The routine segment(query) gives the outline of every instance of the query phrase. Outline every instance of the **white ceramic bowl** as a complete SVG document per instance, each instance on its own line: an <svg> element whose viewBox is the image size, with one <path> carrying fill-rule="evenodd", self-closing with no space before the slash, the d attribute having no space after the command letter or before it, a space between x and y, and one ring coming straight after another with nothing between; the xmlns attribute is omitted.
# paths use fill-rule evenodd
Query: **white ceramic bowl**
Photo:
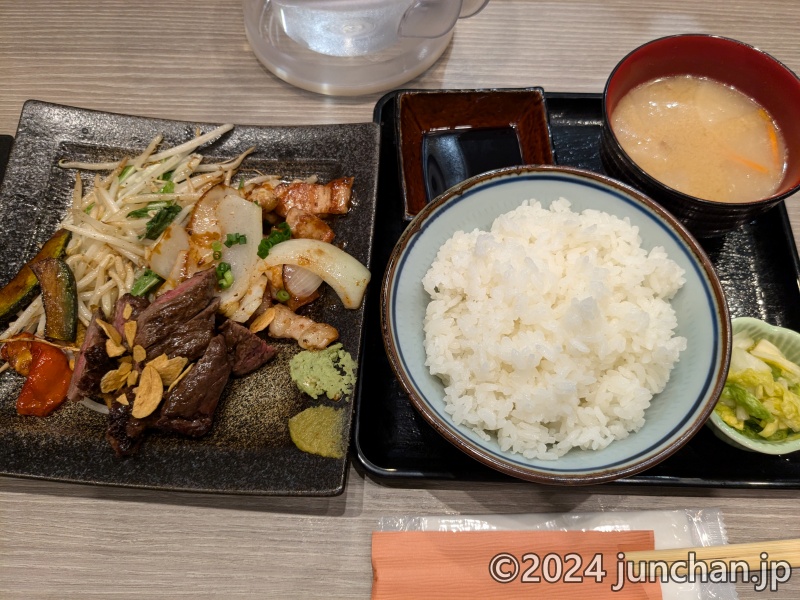
<svg viewBox="0 0 800 600"><path fill-rule="evenodd" d="M790 361L800 364L800 332L772 325L758 319L747 317L739 317L732 320L732 333L746 333L756 340L765 339L777 346ZM726 424L717 413L713 412L708 422L717 437L737 448L772 455L781 455L800 451L800 438L777 442L755 439L745 435L734 428Z"/></svg>
<svg viewBox="0 0 800 600"><path fill-rule="evenodd" d="M729 314L723 291L707 256L681 224L654 202L623 184L591 172L571 168L527 166L504 169L476 176L450 189L428 205L413 219L393 250L382 285L382 322L385 344L392 367L415 407L440 434L472 457L497 470L526 480L557 484L581 484L605 482L641 472L672 454L687 442L706 422L724 385L730 358L731 335ZM443 385L425 366L423 320L429 298L420 283L442 244L458 230L488 229L495 218L519 206L524 200L536 199L546 206L560 197L568 198L574 211L593 208L628 219L639 228L643 247L648 249L660 245L686 272L686 283L671 301L678 318L677 334L686 337L689 345L674 368L665 390L654 397L646 413L646 423L639 431L598 451L574 450L556 460L529 459L501 450L493 437L488 443L467 427L455 425L445 411Z"/></svg>

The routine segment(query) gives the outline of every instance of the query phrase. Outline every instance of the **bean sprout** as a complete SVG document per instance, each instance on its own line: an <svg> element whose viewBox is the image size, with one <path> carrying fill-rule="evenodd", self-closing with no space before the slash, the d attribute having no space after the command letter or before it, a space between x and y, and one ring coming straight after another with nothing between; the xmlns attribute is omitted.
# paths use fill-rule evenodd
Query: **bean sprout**
<svg viewBox="0 0 800 600"><path fill-rule="evenodd" d="M201 146L218 138L232 129L234 125L226 124L171 148L157 151L163 139L161 135L155 136L145 149L135 157L123 157L120 161L95 163L61 160L59 167L76 170L70 209L59 227L72 231L72 238L67 246L65 259L75 275L78 297L78 318L86 327L96 310L101 309L109 316L117 299L131 289L140 270L146 266L146 258L157 241L143 236L153 213L137 218L127 218L130 212L150 206L151 202L176 203L181 209L175 219L180 223L187 219L196 203L208 189L230 177L253 148L248 149L232 160L203 165L203 156L196 152ZM43 332L45 319L42 300L40 295L0 333L0 341L22 332ZM81 171L95 171L89 190L85 189ZM110 171L106 176L100 171Z"/></svg>

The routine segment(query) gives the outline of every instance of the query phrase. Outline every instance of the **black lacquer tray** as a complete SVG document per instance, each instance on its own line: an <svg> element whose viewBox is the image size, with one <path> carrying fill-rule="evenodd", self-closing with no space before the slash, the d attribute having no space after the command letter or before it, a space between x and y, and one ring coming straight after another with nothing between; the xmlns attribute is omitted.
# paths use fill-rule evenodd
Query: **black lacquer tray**
<svg viewBox="0 0 800 600"><path fill-rule="evenodd" d="M513 479L473 460L446 441L416 412L393 374L385 354L380 328L379 295L375 292L368 298L361 372L353 446L359 463L371 475L385 481L431 479L477 481L509 481ZM798 277L800 263L785 206L781 204L758 219L725 236L701 241L715 266L727 296L732 317L749 316L800 331L800 291ZM781 457L758 454L735 449L717 438L709 428L704 428L676 454L644 473L615 482L623 484L726 488L771 488L800 489L800 453ZM599 154L601 119L601 98L599 94L545 93L556 163L604 173ZM382 275L395 242L409 221L403 219L403 202L399 180L395 130L396 91L383 96L376 106L373 119L381 126L380 170L372 269L376 279Z"/></svg>

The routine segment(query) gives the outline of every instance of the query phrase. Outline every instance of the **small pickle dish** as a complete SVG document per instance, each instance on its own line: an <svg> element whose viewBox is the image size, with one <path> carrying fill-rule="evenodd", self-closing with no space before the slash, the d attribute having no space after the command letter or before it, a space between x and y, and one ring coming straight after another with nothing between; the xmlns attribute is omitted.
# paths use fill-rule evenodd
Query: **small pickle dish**
<svg viewBox="0 0 800 600"><path fill-rule="evenodd" d="M719 402L707 423L718 437L736 448L773 455L782 455L800 451L800 348L800 333L789 329L771 325L761 320L748 317L739 317L732 320L733 346L728 380Z"/></svg>

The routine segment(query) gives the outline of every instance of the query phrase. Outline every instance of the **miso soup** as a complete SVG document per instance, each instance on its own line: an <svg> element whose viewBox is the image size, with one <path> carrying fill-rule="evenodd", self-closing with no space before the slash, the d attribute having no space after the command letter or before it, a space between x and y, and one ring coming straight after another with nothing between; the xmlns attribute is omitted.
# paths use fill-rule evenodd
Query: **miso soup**
<svg viewBox="0 0 800 600"><path fill-rule="evenodd" d="M612 115L612 128L623 149L640 167L657 180L681 192L704 199L722 202L750 202L773 195L780 185L786 166L786 146L781 133L768 113L763 107L739 91L714 80L692 76L674 76L648 82L633 89L622 98Z"/></svg>

